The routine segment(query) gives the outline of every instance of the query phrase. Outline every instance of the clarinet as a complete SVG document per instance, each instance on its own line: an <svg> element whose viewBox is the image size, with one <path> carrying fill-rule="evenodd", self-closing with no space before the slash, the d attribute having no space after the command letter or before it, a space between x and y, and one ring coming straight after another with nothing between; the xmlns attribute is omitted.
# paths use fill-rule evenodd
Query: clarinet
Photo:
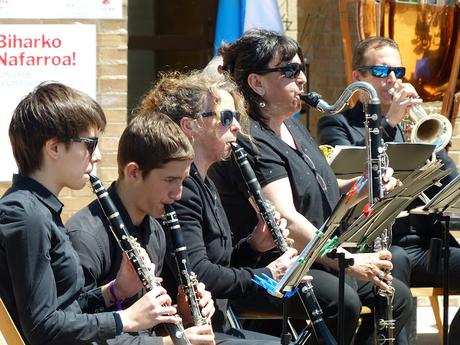
<svg viewBox="0 0 460 345"><path fill-rule="evenodd" d="M192 318L193 325L198 326L207 324L206 319L201 314L197 292L198 279L195 273L191 271L187 250L182 230L175 211L171 205L165 205L165 214L163 218L164 225L170 230L174 249L174 255L178 270L180 282L187 297Z"/></svg>
<svg viewBox="0 0 460 345"><path fill-rule="evenodd" d="M148 267L146 267L139 249L140 247L136 239L131 236L127 230L125 225L116 207L111 198L99 179L90 173L90 180L92 188L106 217L110 224L110 228L115 238L123 251L127 256L135 269L144 287L147 291L151 291L155 286L159 286L159 284L151 273ZM165 323L165 325L174 345L192 345L186 336L182 324Z"/></svg>
<svg viewBox="0 0 460 345"><path fill-rule="evenodd" d="M280 228L274 217L271 206L262 193L261 187L247 158L247 155L243 148L234 142L231 145L235 159L251 196L256 204L262 217L268 228L279 251L282 253L286 252L289 248ZM323 313L315 295L313 290L313 286L309 283L302 284L301 291L305 294L306 308L315 329L320 335L326 345L337 345L336 341L330 332L322 317ZM302 332L299 336L295 344L303 344L308 337L307 333Z"/></svg>
<svg viewBox="0 0 460 345"><path fill-rule="evenodd" d="M353 94L357 91L364 91L369 99L366 109L365 122L366 143L368 163L368 198L370 206L382 198L384 194L383 183L383 169L388 165L380 127L381 121L380 102L377 92L370 83L358 81L351 84L347 87L337 101L332 106L323 101L318 93L311 92L306 94L302 94L300 98L310 105L322 112L333 114L340 112L348 103ZM393 318L393 300L395 291L390 282L386 282L389 287L388 291L375 287L374 328L375 343L379 345L392 345L394 341L395 320ZM387 229L381 237L376 239L374 243L374 250L377 251L390 247L389 238L391 238L391 229Z"/></svg>
<svg viewBox="0 0 460 345"><path fill-rule="evenodd" d="M382 139L380 126L381 120L380 108L374 109L369 107L366 113L367 124L366 129L368 134L366 139L368 148L368 166L371 186L369 188L369 194L368 199L371 204L379 200L384 197L383 182L383 169L386 165L385 150ZM386 290L376 287L375 288L374 328L375 343L379 345L392 345L395 340L394 330L395 328L395 321L393 318L393 303L395 290L390 281L385 281L389 288ZM374 240L373 249L376 252L389 248L391 241L391 225L389 228L384 230L383 233Z"/></svg>

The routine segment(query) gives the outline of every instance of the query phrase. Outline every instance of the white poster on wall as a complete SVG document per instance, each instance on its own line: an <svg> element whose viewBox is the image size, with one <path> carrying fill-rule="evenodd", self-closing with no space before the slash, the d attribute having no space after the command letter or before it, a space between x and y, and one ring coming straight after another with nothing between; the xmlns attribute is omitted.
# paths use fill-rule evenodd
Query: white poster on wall
<svg viewBox="0 0 460 345"><path fill-rule="evenodd" d="M13 173L17 171L8 136L8 129L13 110L21 99L31 91L41 82L49 80L58 81L82 91L94 98L96 97L96 30L95 25L0 25L0 93L1 97L0 108L0 150L1 154L0 175L0 181L10 181Z"/></svg>
<svg viewBox="0 0 460 345"><path fill-rule="evenodd" d="M0 0L0 18L4 18L9 19L13 18L18 19L122 19L122 0Z"/></svg>

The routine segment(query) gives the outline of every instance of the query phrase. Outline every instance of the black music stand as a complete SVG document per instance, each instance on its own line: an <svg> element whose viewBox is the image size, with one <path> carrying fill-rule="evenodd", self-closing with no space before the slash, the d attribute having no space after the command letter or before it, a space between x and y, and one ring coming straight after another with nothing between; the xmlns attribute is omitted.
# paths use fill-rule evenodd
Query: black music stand
<svg viewBox="0 0 460 345"><path fill-rule="evenodd" d="M414 171L399 185L377 202L372 205L370 213L362 213L346 230L338 239L337 244L346 247L358 247L361 251L368 244L373 242L379 235L393 223L410 204L417 197L424 191L434 184L438 183L443 178L448 175L449 170L441 170L442 164L440 161L434 161L421 168Z"/></svg>
<svg viewBox="0 0 460 345"><path fill-rule="evenodd" d="M444 237L444 247L443 251L444 261L442 273L443 303L443 344L448 345L449 341L448 336L448 319L449 297L449 240L450 214L460 214L459 202L460 192L460 175L458 175L422 207L412 210L411 213L416 214L435 214L437 220L444 222L445 226Z"/></svg>
<svg viewBox="0 0 460 345"><path fill-rule="evenodd" d="M271 289L267 289L268 292L277 297L281 297L295 290L314 262L319 256L322 256L335 247L335 241L338 239L329 239L341 224L342 219L349 207L347 194L343 194L330 216L321 227L318 231L316 236L311 240L298 256L298 259L289 268L281 280L274 285L271 286Z"/></svg>

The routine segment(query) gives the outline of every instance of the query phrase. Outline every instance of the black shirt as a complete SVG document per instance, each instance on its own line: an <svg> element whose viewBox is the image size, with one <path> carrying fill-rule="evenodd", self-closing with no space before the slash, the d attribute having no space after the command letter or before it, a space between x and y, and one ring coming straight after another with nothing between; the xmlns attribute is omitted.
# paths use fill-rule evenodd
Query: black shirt
<svg viewBox="0 0 460 345"><path fill-rule="evenodd" d="M120 267L122 258L122 251L110 229L109 223L98 201L95 200L70 218L66 224L67 231L71 241L80 258L85 278L85 289L89 289L106 284L115 278ZM166 247L164 232L160 224L152 217L146 216L139 226L135 226L116 192L115 182L107 190L120 215L127 230L146 251L155 266L155 275L158 276L162 270ZM141 332L140 334L134 333L130 336L125 334L111 344L151 345L163 344L162 338L158 336L152 336L147 332ZM142 291L122 303L124 309L130 306L146 292Z"/></svg>
<svg viewBox="0 0 460 345"><path fill-rule="evenodd" d="M83 314L82 311L92 311L90 307L102 307L103 301L99 288L81 296L84 278L77 254L73 248L66 234L60 215L63 205L49 190L31 178L15 175L13 179L13 183L0 200L0 271L2 275L0 282L0 294L26 342L30 344L83 344L115 337L116 328L113 313Z"/></svg>
<svg viewBox="0 0 460 345"><path fill-rule="evenodd" d="M79 255L85 278L85 289L90 289L107 283L114 279L120 267L122 256L122 251L111 232L108 221L98 201L95 200L79 211L67 221L66 228L73 246ZM134 226L126 209L123 205L116 191L114 182L107 190L117 209L128 231L147 252L151 260L155 265L155 274L158 275L162 270L166 247L164 232L160 224L152 217L146 216L139 226Z"/></svg>
<svg viewBox="0 0 460 345"><path fill-rule="evenodd" d="M295 207L297 211L303 215L314 225L319 228L331 213L339 198L339 190L336 178L323 155L305 127L295 120L289 119L284 122L295 141L297 149L291 147L278 137L272 129L258 122L251 120L250 133L253 139L254 144L243 135L238 135L238 141L248 155L248 159L262 187L277 180L288 177L290 183ZM228 217L237 238L247 235L257 221L256 215L247 198L246 187L238 167L233 159L213 165L210 175L219 190ZM315 175L320 174L328 188L325 192L321 187ZM303 154L308 155L314 165L308 164Z"/></svg>
<svg viewBox="0 0 460 345"><path fill-rule="evenodd" d="M195 165L192 164L189 177L184 180L182 198L173 205L182 228L192 271L196 273L199 281L203 282L216 300L216 311L212 319L214 331L226 331L228 326L226 316L227 299L242 298L250 289L257 288L251 279L255 274L259 275L263 273L272 276L268 268L261 268L255 269L248 267L241 267L242 263L256 262L259 254L252 251L246 239L242 239L237 245L233 247L232 233L215 186L208 178L202 179ZM173 271L177 270L173 257L167 256L167 264ZM172 252L171 245L170 232L165 228L168 245L168 252Z"/></svg>

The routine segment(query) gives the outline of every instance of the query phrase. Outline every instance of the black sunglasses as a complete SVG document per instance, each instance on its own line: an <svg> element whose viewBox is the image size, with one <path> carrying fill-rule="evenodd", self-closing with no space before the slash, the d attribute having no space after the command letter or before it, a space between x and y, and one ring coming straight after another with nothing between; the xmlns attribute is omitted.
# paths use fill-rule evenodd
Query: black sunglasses
<svg viewBox="0 0 460 345"><path fill-rule="evenodd" d="M379 66L364 66L357 69L360 71L365 71L370 70L372 75L372 76L380 78L386 78L392 72L394 72L396 78L403 78L405 75L405 71L406 71L405 67L399 67Z"/></svg>
<svg viewBox="0 0 460 345"><path fill-rule="evenodd" d="M86 144L88 152L89 152L90 156L92 156L95 150L98 143L98 138L92 138L81 136L77 136L79 137L70 138L70 141L75 142L82 142Z"/></svg>
<svg viewBox="0 0 460 345"><path fill-rule="evenodd" d="M233 120L234 119L235 119L240 122L240 116L239 112L235 111L227 110L223 110L219 112L220 114L220 118L221 124L225 127L229 128L232 126ZM203 118L204 117L216 116L218 114L217 113L213 111L208 111L210 112L204 112L201 114Z"/></svg>
<svg viewBox="0 0 460 345"><path fill-rule="evenodd" d="M302 71L305 75L305 67L303 64L295 63L288 63L287 65L280 67L271 68L256 70L252 72L260 74L264 73L275 72L283 72L285 77L290 79L297 78Z"/></svg>
<svg viewBox="0 0 460 345"><path fill-rule="evenodd" d="M301 153L302 157L312 171L319 185L324 192L328 191L327 190L327 185L325 181L322 176L321 176L317 170L315 165L312 159L304 152Z"/></svg>

